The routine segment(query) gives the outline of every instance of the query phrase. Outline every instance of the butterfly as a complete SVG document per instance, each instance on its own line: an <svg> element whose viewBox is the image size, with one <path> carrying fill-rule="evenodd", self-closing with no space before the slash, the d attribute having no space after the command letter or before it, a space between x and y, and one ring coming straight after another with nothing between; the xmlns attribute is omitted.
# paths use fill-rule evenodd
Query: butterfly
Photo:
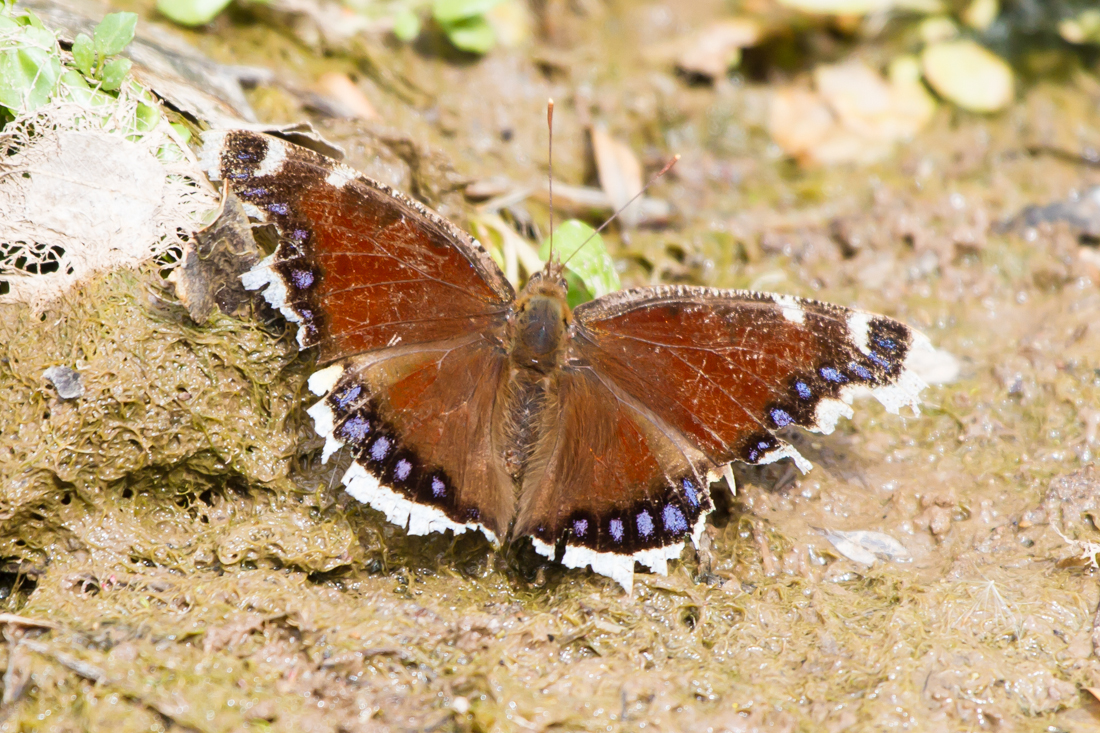
<svg viewBox="0 0 1100 733"><path fill-rule="evenodd" d="M690 540L696 543L714 506L710 486L734 460L761 466L788 457L804 472L811 464L776 433L792 425L830 434L859 389L868 389L891 413L917 405L924 383L912 368L913 353L930 348L927 338L894 319L786 295L679 285L636 288L600 297L570 310L561 264L550 262L517 293L479 242L420 203L305 148L254 132L220 129L204 134L203 167L240 199L250 218L275 227L279 241L273 253L241 277L295 325L300 349L316 348L321 369L310 376L307 387L321 399L307 410L324 443L323 461L345 447L353 458L341 481L349 494L411 533L481 531L495 546L528 538L537 552L572 568L590 567L631 591L636 562L662 575Z"/></svg>

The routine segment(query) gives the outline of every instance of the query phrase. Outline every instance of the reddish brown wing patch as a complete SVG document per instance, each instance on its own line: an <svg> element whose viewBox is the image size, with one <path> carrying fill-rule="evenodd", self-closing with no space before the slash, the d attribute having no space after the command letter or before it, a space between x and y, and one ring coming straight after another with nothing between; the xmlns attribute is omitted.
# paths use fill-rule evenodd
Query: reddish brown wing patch
<svg viewBox="0 0 1100 733"><path fill-rule="evenodd" d="M735 460L761 464L788 455L807 468L808 464L772 433L791 424L830 433L838 416L851 414L846 404L855 385L869 388L894 412L900 404L915 404L923 383L904 366L912 347L921 337L894 320L817 302L767 294L686 287L669 287L620 292L577 308L573 358L589 366L646 405L663 420L686 435L717 464Z"/></svg>
<svg viewBox="0 0 1100 733"><path fill-rule="evenodd" d="M320 434L326 438L326 455L346 444L355 459L343 481L353 497L385 513L388 519L417 535L431 531L480 529L495 542L505 535L513 512L512 485L492 450L490 420L506 354L498 345L477 336L458 341L392 349L350 358L315 375L309 387L326 396L310 410Z"/></svg>
<svg viewBox="0 0 1100 733"><path fill-rule="evenodd" d="M570 567L590 566L630 588L635 560L663 574L667 559L678 557L687 538L696 536L712 506L707 475L713 465L687 441L652 416L641 404L604 382L591 368L564 369L554 399L550 399L542 419L544 428L526 473L513 536L531 536L537 551L551 558L561 549L561 562Z"/></svg>
<svg viewBox="0 0 1100 733"><path fill-rule="evenodd" d="M245 285L253 289L266 288L264 296L290 320L299 323L300 346L320 345L322 362L395 344L429 342L501 326L511 307L515 292L476 241L421 205L316 153L268 136L242 131L208 133L203 157L214 180L222 180L242 199L250 216L275 225L280 241L273 255L244 277Z"/></svg>

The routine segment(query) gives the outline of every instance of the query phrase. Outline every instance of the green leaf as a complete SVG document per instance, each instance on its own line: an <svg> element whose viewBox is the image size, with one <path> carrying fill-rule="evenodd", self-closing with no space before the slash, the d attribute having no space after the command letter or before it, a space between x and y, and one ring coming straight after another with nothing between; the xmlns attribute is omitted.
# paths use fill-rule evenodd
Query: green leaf
<svg viewBox="0 0 1100 733"><path fill-rule="evenodd" d="M133 39L138 18L137 14L130 12L109 13L94 29L94 47L100 58L120 54Z"/></svg>
<svg viewBox="0 0 1100 733"><path fill-rule="evenodd" d="M157 0L157 10L173 21L182 25L191 26L198 26L206 24L212 20L229 4L230 0Z"/></svg>
<svg viewBox="0 0 1100 733"><path fill-rule="evenodd" d="M188 143L192 138L192 134L189 128L184 124L176 122L173 122L169 124L175 131L183 142Z"/></svg>
<svg viewBox="0 0 1100 733"><path fill-rule="evenodd" d="M568 300L571 307L620 289L621 284L611 258L607 251L602 239L589 225L577 220L568 220L561 224L553 234L554 255L567 264L566 275L570 290ZM550 257L550 238L540 246L539 255L544 261Z"/></svg>
<svg viewBox="0 0 1100 733"><path fill-rule="evenodd" d="M118 90L129 73L132 65L130 59L124 58L116 58L107 62L104 67L101 74L102 88L108 91L113 91Z"/></svg>
<svg viewBox="0 0 1100 733"><path fill-rule="evenodd" d="M495 32L483 16L475 16L453 22L440 22L441 27L451 43L458 49L472 53L484 54L491 50L495 42Z"/></svg>
<svg viewBox="0 0 1100 733"><path fill-rule="evenodd" d="M155 106L139 103L136 108L136 124L135 126L138 132L149 132L155 127L161 118L160 110Z"/></svg>
<svg viewBox="0 0 1100 733"><path fill-rule="evenodd" d="M400 40L406 42L411 42L419 35L421 28L420 18L410 8L403 8L393 18L394 25L393 30L394 35Z"/></svg>
<svg viewBox="0 0 1100 733"><path fill-rule="evenodd" d="M74 102L86 108L99 107L108 102L115 102L113 98L98 90L92 88L81 73L71 69L67 69L61 74L59 96L62 100Z"/></svg>
<svg viewBox="0 0 1100 733"><path fill-rule="evenodd" d="M29 10L24 10L24 14L17 18L18 22L22 25L33 27L44 30L46 28L36 14Z"/></svg>
<svg viewBox="0 0 1100 733"><path fill-rule="evenodd" d="M445 25L460 21L483 16L503 0L435 0L432 12L433 18L438 22Z"/></svg>
<svg viewBox="0 0 1100 733"><path fill-rule="evenodd" d="M92 39L86 34L80 32L75 39L72 46L72 53L75 65L85 76L91 76L95 62L95 53Z"/></svg>
<svg viewBox="0 0 1100 733"><path fill-rule="evenodd" d="M15 111L30 111L47 102L56 88L61 74L61 63L57 50L55 37L49 31L29 26L0 46L0 105Z"/></svg>

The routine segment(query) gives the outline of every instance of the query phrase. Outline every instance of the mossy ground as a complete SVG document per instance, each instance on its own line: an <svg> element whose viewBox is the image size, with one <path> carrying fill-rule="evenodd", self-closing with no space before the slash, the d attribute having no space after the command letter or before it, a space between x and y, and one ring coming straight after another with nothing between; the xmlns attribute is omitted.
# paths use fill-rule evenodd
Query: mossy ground
<svg viewBox="0 0 1100 733"><path fill-rule="evenodd" d="M1025 88L1016 108L987 119L942 108L931 128L877 167L799 171L773 156L761 126L766 83L695 87L643 59L661 5L581 5L544 49L502 50L476 64L420 55L407 47L373 49L372 61L418 90L415 104L371 80L386 126L328 123L324 132L348 147L350 164L422 195L460 219L469 213L456 183L504 172L520 183L537 183L545 173L542 104L557 97L556 171L571 184L586 177L582 114L599 114L651 164L674 149L684 160L655 190L681 213L669 227L612 238L628 285L673 280L791 292L884 312L920 328L963 363L957 382L928 390L923 417L892 416L865 400L833 436L793 436L815 469L802 477L786 466L738 471L741 493L714 516L702 553L686 552L667 577L638 575L633 598L600 575L508 561L475 537L410 538L341 494L339 465L320 466L320 446L304 413L312 356L298 354L290 332L223 317L196 327L153 269L110 274L86 285L38 316L12 305L0 311L0 610L47 625L0 622L4 696L0 730L222 731L517 730L1095 730L1100 707L1083 688L1100 686L1091 630L1100 593L1095 573L1049 524L1056 513L1069 540L1100 541L1091 518L1100 475L1083 471L1100 449L1100 272L1083 253L1097 249L1063 226L998 233L991 223L1100 183L1100 170L1066 155L1100 138L1098 85L1087 75ZM915 559L864 567L838 556L818 530L882 530L904 543ZM241 62L271 63L262 53L306 55L294 72L325 63L255 27L236 37L228 19L203 44L227 43ZM40 375L55 364L78 369L86 392L78 401L61 401ZM258 104L287 99L269 90L257 93Z"/></svg>

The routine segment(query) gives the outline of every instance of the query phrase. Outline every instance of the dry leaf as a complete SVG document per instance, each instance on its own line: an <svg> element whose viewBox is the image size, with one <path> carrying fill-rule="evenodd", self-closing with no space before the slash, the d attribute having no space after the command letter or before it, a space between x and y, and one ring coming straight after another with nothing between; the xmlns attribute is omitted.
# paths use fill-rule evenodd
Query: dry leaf
<svg viewBox="0 0 1100 733"><path fill-rule="evenodd" d="M841 555L856 562L870 566L879 558L897 562L907 562L912 560L912 555L902 544L890 536L881 532L860 530L855 531L819 530Z"/></svg>
<svg viewBox="0 0 1100 733"><path fill-rule="evenodd" d="M253 237L252 229L239 199L234 194L229 193L222 213L215 222L205 229L196 233L193 239L185 244L180 264L169 276L168 280L174 284L177 296L197 324L206 322L216 306L227 315L240 317L247 314L252 307L267 311L264 301L255 297L255 293L245 290L239 277L259 261L262 254Z"/></svg>
<svg viewBox="0 0 1100 733"><path fill-rule="evenodd" d="M334 72L329 72L322 75L318 80L317 85L321 94L328 98L342 117L351 119L374 120L380 117L369 99L357 85L345 74Z"/></svg>
<svg viewBox="0 0 1100 733"><path fill-rule="evenodd" d="M596 125L591 128L591 136L598 177L601 187L608 197L614 210L618 211L643 190L642 166L632 151L626 144L611 137L603 126ZM619 218L625 228L634 228L641 219L637 207L630 207L622 212Z"/></svg>
<svg viewBox="0 0 1100 733"><path fill-rule="evenodd" d="M935 109L935 102L920 84L915 59L895 59L889 82L877 72L859 62L819 66L814 73L816 92L793 88L781 89L773 93L769 118L769 132L782 149L805 164L870 163L887 156L898 141L912 137L929 122Z"/></svg>
<svg viewBox="0 0 1100 733"><path fill-rule="evenodd" d="M188 184L178 176L168 179L166 167L154 156L145 139L135 142L99 131L63 129L66 121L34 118L22 127L14 122L5 131L6 165L9 172L0 182L0 243L0 278L8 283L9 291L0 300L30 303L36 309L95 272L138 264L171 246L181 230L192 230L202 215L217 204L211 189ZM176 165L178 171L189 172L187 162ZM193 182L201 175L194 169Z"/></svg>
<svg viewBox="0 0 1100 733"><path fill-rule="evenodd" d="M684 44L677 60L677 66L684 71L713 79L723 77L729 69L740 61L740 49L756 45L762 36L762 30L758 22L747 18L736 18L719 22L689 38Z"/></svg>

